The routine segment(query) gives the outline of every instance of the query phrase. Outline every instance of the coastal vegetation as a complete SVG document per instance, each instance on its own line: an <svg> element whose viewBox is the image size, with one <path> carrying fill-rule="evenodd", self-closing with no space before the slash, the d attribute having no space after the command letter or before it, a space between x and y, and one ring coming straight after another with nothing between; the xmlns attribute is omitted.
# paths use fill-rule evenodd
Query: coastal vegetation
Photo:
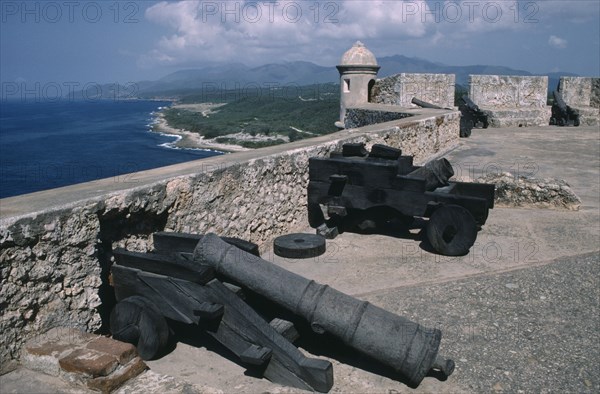
<svg viewBox="0 0 600 394"><path fill-rule="evenodd" d="M258 90L247 91L242 94L238 92L215 92L210 95L192 94L181 98L178 105L162 110L164 119L171 128L180 129L199 134L206 140L210 140L222 144L238 145L247 148L256 148L304 139L337 131L334 125L339 115L339 100L338 85L332 84L331 88L323 89L323 85L314 85L299 87L294 87L293 91L276 90L272 89L267 92ZM194 110L192 103L221 103L208 110Z"/></svg>

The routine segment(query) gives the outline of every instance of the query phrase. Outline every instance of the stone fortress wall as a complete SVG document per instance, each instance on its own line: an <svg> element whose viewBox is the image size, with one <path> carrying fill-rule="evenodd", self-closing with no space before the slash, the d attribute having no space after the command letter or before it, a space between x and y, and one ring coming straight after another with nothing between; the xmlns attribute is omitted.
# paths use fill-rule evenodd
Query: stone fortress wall
<svg viewBox="0 0 600 394"><path fill-rule="evenodd" d="M396 119L399 115L397 108L414 108L419 107L412 103L413 98L444 108L454 108L455 86L455 74L400 73L379 79L375 79L380 68L374 55L358 40L343 56L337 68L340 73L340 120L335 124L341 128L361 127L375 119L387 120ZM520 127L549 125L551 114L551 107L547 105L549 88L547 76L473 75L469 75L469 98L487 115L490 127ZM562 77L565 104L582 109L583 124L595 125L599 118L596 108L600 97L598 78L572 77ZM371 105L388 105L389 111L384 108L372 109Z"/></svg>
<svg viewBox="0 0 600 394"><path fill-rule="evenodd" d="M580 115L580 123L583 125L596 126L600 125L600 78L582 77L561 77L560 80L558 90L566 104L576 109Z"/></svg>
<svg viewBox="0 0 600 394"><path fill-rule="evenodd" d="M512 76L490 75L471 75L469 82L469 97L480 106L487 107L514 108L545 108L546 106L548 91L548 78L545 76Z"/></svg>
<svg viewBox="0 0 600 394"><path fill-rule="evenodd" d="M371 102L381 104L397 105L406 108L416 108L419 107L411 102L414 98L445 108L454 108L455 80L455 74L431 74L401 73L384 78L376 80L371 97Z"/></svg>
<svg viewBox="0 0 600 394"><path fill-rule="evenodd" d="M469 79L469 97L475 103L486 113L491 127L520 127L548 125L552 110L547 106L548 88L548 76L512 76L490 75L471 75Z"/></svg>
<svg viewBox="0 0 600 394"><path fill-rule="evenodd" d="M549 125L551 110L547 103L549 89L547 76L470 75L468 97L488 115L490 127L520 127ZM413 108L418 107L410 102L414 98L445 108L454 108L455 74L416 74L400 73L376 80L371 93L371 103L394 105L404 108ZM566 103L579 110L582 125L598 125L600 117L599 113L600 99L600 78L580 77L561 77L560 91ZM356 121L356 112L349 111L348 116L354 118L345 124L347 128L360 123Z"/></svg>

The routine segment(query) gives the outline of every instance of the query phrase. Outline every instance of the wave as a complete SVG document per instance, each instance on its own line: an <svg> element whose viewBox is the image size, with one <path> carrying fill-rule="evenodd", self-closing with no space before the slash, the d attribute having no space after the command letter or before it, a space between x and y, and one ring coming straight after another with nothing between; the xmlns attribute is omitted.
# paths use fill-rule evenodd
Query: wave
<svg viewBox="0 0 600 394"><path fill-rule="evenodd" d="M165 148L177 150L192 151L206 152L219 153L224 154L229 152L224 152L219 150L206 148L184 148L176 146L176 145L183 137L179 135L172 134L161 132L157 132L150 129L148 131L162 136L176 139L172 141L159 144L158 146Z"/></svg>
<svg viewBox="0 0 600 394"><path fill-rule="evenodd" d="M180 147L175 145L184 138L180 135L167 133L159 131L154 130L153 126L160 123L159 116L160 118L159 112L154 112L154 111L150 113L152 117L151 119L151 123L146 125L149 129L146 131L153 133L158 134L162 136L172 138L176 140L159 144L158 146L169 149L187 151L208 152L224 154L229 152L224 152L219 150L206 148L196 148ZM165 109L169 107L158 107L159 110Z"/></svg>

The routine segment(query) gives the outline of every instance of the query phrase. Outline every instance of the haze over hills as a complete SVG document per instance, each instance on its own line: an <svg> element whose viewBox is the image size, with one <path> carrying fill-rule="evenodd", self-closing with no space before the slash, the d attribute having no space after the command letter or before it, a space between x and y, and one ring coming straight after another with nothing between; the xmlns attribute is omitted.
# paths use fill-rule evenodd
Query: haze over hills
<svg viewBox="0 0 600 394"><path fill-rule="evenodd" d="M326 83L338 83L339 76L335 67L327 67L304 61L265 64L257 67L250 67L240 63L236 63L193 69L183 70L172 73L156 81L146 81L137 83L139 96L158 95L164 94L169 95L200 89L236 89L254 85L258 86L295 84L299 86ZM377 77L383 77L403 72L414 73L439 73L456 74L456 84L465 88L468 84L468 75L473 74L518 75L541 75L525 71L502 66L482 65L456 66L447 65L418 58L413 58L399 55L378 58L378 62L381 67ZM552 72L540 74L549 76L549 87L552 91L557 85L560 76L576 76L576 74L565 72Z"/></svg>
<svg viewBox="0 0 600 394"><path fill-rule="evenodd" d="M76 92L78 98L100 98L97 92L101 90L101 98L176 98L180 98L192 95L197 97L199 92L211 94L218 91L230 91L243 89L264 88L290 85L297 86L315 85L339 82L339 75L335 66L321 66L307 61L294 61L296 62L273 63L252 67L239 63L206 66L201 68L176 71L155 81L143 81L132 83L121 89L115 89L115 84L103 86L86 92ZM381 67L378 74L379 78L399 73L432 73L455 74L457 90L466 90L468 86L468 75L473 74L514 75L545 75L549 77L549 92L556 89L560 76L578 76L577 74L565 72L534 73L502 66L483 65L453 66L418 58L396 55L377 58Z"/></svg>

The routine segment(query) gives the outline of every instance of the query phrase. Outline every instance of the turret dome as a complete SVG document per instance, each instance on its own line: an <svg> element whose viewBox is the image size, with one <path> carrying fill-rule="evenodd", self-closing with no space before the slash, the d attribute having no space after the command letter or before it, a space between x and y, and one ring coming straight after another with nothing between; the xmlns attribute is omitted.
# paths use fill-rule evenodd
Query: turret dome
<svg viewBox="0 0 600 394"><path fill-rule="evenodd" d="M377 66L377 61L375 57L371 51L365 47L364 43L358 41L347 51L346 51L342 57L340 65L345 66L349 65L358 66Z"/></svg>

